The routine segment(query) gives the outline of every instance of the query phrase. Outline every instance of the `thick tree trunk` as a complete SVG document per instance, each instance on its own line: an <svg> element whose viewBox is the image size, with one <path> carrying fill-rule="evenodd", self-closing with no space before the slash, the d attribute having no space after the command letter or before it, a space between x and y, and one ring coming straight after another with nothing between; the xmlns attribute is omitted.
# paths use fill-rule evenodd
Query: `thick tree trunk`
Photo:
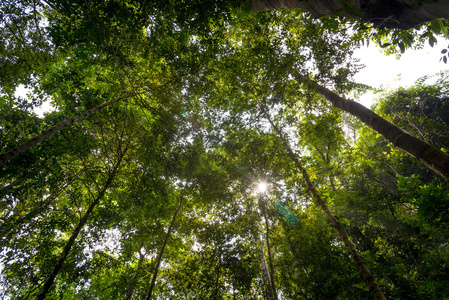
<svg viewBox="0 0 449 300"><path fill-rule="evenodd" d="M112 183L124 155L124 152L120 157L109 176L102 189L94 200L89 206L87 210L83 216L80 220L77 226L69 239L66 244L59 258L50 274L47 277L42 287L36 296L36 300L43 300L46 296L52 285L56 277L60 271L74 243L80 232L86 223L89 217L93 210L103 197L108 189Z"/></svg>
<svg viewBox="0 0 449 300"><path fill-rule="evenodd" d="M119 97L111 101L98 106L87 111L73 118L67 118L58 124L42 132L38 135L21 144L10 150L0 155L0 166L36 145L54 134L71 125L83 120L89 116L97 112L106 107L118 102L123 99L128 97L134 94L134 90L127 92Z"/></svg>
<svg viewBox="0 0 449 300"><path fill-rule="evenodd" d="M162 258L164 251L166 245L171 232L172 228L174 225L177 216L179 212L183 202L183 198L181 196L181 200L179 205L174 215L170 224L163 244L158 257L155 269L153 275L149 290L146 299L149 300L151 299L152 294L156 281L157 275Z"/></svg>
<svg viewBox="0 0 449 300"><path fill-rule="evenodd" d="M449 156L437 148L417 138L412 136L400 128L394 125L357 102L343 98L326 88L319 85L308 78L294 73L295 78L300 82L304 83L312 90L320 94L334 106L347 112L354 116L383 136L389 141L414 157L420 162L444 178L449 182Z"/></svg>
<svg viewBox="0 0 449 300"><path fill-rule="evenodd" d="M343 14L361 19L372 23L377 27L383 27L403 29L407 29L425 22L437 19L449 17L449 0L420 1L418 0L373 0L369 1L357 0L349 0L345 1L337 0L255 0L250 3L248 8L254 11L264 11L276 9L288 9L297 8L305 10L309 12L316 17L335 14L337 10L339 15Z"/></svg>
<svg viewBox="0 0 449 300"><path fill-rule="evenodd" d="M374 300L379 300L386 299L374 278L370 273L360 254L350 239L346 231L321 197L310 179L306 169L302 165L280 130L272 121L265 108L262 108L269 122L282 141L290 157L295 163L302 174L309 190L312 194L313 198L317 201L328 218L333 227L336 229L340 237L351 254L352 259L356 264Z"/></svg>

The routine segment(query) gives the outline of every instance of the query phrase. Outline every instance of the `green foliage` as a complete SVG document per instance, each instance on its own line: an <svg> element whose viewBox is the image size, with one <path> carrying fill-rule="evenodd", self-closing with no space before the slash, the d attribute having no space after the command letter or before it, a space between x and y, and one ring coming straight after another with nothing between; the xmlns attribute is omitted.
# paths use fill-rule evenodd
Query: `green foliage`
<svg viewBox="0 0 449 300"><path fill-rule="evenodd" d="M402 89L395 91L386 97L384 101L378 105L377 110L379 113L386 116L395 123L414 135L440 148L448 149L447 141L448 137L447 135L449 123L449 116L447 113L447 108L448 104L447 93L448 84L447 79L447 74L443 73L435 76L438 82L434 85L429 85L425 83L425 78L419 81L417 85L406 90Z"/></svg>
<svg viewBox="0 0 449 300"><path fill-rule="evenodd" d="M448 296L445 288L448 256L446 244L449 202L447 184L373 133L362 127L355 141L348 137L344 125L349 117L334 109L291 77L295 70L342 94L365 88L351 81L359 66L350 59L355 45L369 38L401 50L414 46L418 38L432 39L434 34L446 34L446 22L434 21L423 34L412 31L375 31L330 16L317 21L301 12L288 10L257 14L237 9L234 1L108 1L8 1L2 8L0 32L7 42L0 47L0 148L5 152L68 117L73 117L134 89L135 94L56 134L0 168L1 298L35 298L90 204L101 196L70 250L46 298L51 299L120 299L145 298L156 267L156 257L163 255L153 296L157 299L265 299L267 290L261 267L270 249L275 284L281 299L364 299L370 297L349 255L307 192L307 188L278 135L271 131L266 114L280 127L307 169L315 185L348 231L387 296L393 299L441 299ZM376 111L410 132L447 150L447 84L443 77L434 87L420 82L413 88L386 95ZM40 118L31 111L47 99L56 110ZM180 199L185 199L162 254L161 249ZM12 96L20 83L32 90L27 99ZM265 196L255 195L255 185L262 180L270 186Z"/></svg>

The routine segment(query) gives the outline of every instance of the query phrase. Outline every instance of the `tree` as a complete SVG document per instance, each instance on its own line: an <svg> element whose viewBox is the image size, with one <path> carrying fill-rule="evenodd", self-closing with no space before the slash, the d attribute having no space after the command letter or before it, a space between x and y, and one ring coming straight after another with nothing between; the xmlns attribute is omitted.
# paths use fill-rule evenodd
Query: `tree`
<svg viewBox="0 0 449 300"><path fill-rule="evenodd" d="M449 181L449 155L428 143L409 134L405 131L389 122L357 102L351 101L339 96L328 89L318 85L309 79L299 75L295 75L298 81L303 82L308 85L311 89L321 94L336 107L341 109L355 116L364 123L382 135L396 146L402 149L417 159L421 163L425 165Z"/></svg>
<svg viewBox="0 0 449 300"><path fill-rule="evenodd" d="M264 203L263 195L261 194L259 200L259 209L261 210L263 217L265 220L265 238L267 249L269 265L269 274L268 279L269 277L268 283L270 286L271 291L272 289L273 299L277 300L278 296L277 295L275 282L274 273L273 259L271 251L270 242L269 226L268 219L266 211L266 203ZM262 250L262 253L263 257L265 256ZM264 191L259 191L262 193Z"/></svg>
<svg viewBox="0 0 449 300"><path fill-rule="evenodd" d="M126 152L124 148L124 152L119 154L118 159L110 173L102 189L94 200L89 206L87 210L79 222L65 246L59 258L51 272L47 277L44 282L42 287L37 294L36 299L45 299L46 296L54 281L56 277L60 271L74 243L80 232L87 222L90 215L94 209L100 202L111 184L114 178L122 160Z"/></svg>
<svg viewBox="0 0 449 300"><path fill-rule="evenodd" d="M360 121L328 104L317 90L342 95L367 89L350 78L360 68L351 58L353 47L372 34L384 45L390 37L395 47L410 46L417 40L446 29L446 22L438 19L423 25L424 32L361 28L369 25L343 17L325 16L318 20L299 10L284 10L257 14L237 8L236 1L83 1L53 1L37 3L31 1L7 2L0 28L9 41L0 51L0 58L11 70L0 67L0 146L4 152L68 118L72 119L130 91L129 101L119 101L56 133L2 166L0 178L2 298L118 299L142 298L173 299L261 299L274 296L291 299L359 299L369 297L369 290L355 270L347 249L359 264L363 277L377 297L400 298L446 298L447 248L447 183L387 142L384 138L361 126ZM435 88L418 88L386 97L375 113L445 151L445 90L441 84ZM47 97L57 110L39 118L31 110ZM254 185L262 180L269 184L267 195L259 204ZM18 83L33 89L27 99L13 96ZM284 141L271 129L270 120L284 136ZM355 132L347 137L347 122ZM369 277L368 266L377 281ZM264 111L273 116L268 122ZM330 230L329 223L339 230Z"/></svg>
<svg viewBox="0 0 449 300"><path fill-rule="evenodd" d="M441 243L445 243L447 232L443 228L446 203L446 182L388 143L383 137L360 127L357 132L358 137L356 143L347 147L349 151L341 152L340 161L341 168L334 179L341 187L333 192L335 206L339 208L340 218L346 217L350 223L349 230L357 246L370 263L370 269L377 273L381 271L385 274L383 278L384 282L393 285L394 289L384 291L387 297L403 298L415 293L415 298L445 298L438 287L446 284L445 280L434 276L445 271L445 266L435 264L437 257L442 262L447 260L441 249ZM395 124L402 124L407 131L416 136L420 135L428 138L435 132L435 141L439 140L438 135L444 136L445 121L435 122L434 118L442 118L438 110L433 107L444 107L445 78L441 77L436 86L428 85L421 80L411 89L401 89L385 95L377 103L376 112ZM433 116L426 113L428 118L423 115L426 107L432 107ZM429 217L417 216L428 211ZM399 272L406 275L402 277L398 276ZM430 219L439 221L429 223ZM378 235L377 239L370 238ZM413 114L408 112L417 111Z"/></svg>
<svg viewBox="0 0 449 300"><path fill-rule="evenodd" d="M175 212L173 216L173 218L169 226L163 243L162 248L161 248L156 261L156 265L154 269L154 273L152 278L146 299L151 299L154 287L156 283L157 276L164 251L167 241L170 236L170 234L171 230L174 225L177 216L182 206L183 198L181 198L179 205Z"/></svg>
<svg viewBox="0 0 449 300"><path fill-rule="evenodd" d="M405 29L433 20L446 18L449 14L446 1L410 1L406 2L400 1L390 1L386 3L382 1L373 1L368 4L363 3L363 1L356 1L340 2L323 0L297 1L278 1L256 0L249 3L249 9L256 11L263 11L275 9L286 9L299 8L307 11L316 17L320 17L332 14L354 17L373 23L377 27L385 27Z"/></svg>
<svg viewBox="0 0 449 300"><path fill-rule="evenodd" d="M59 132L66 127L74 124L85 119L86 118L104 108L132 95L133 95L134 91L129 91L113 100L98 106L73 118L67 118L58 124L44 131L38 135L21 144L10 150L0 155L0 166L6 163L17 156L46 139L52 135Z"/></svg>
<svg viewBox="0 0 449 300"><path fill-rule="evenodd" d="M267 111L266 107L262 107L262 109L269 122L278 135L280 139L282 139L284 145L291 158L301 172L307 184L307 186L315 201L317 201L328 218L333 227L336 229L344 243L349 249L352 258L356 264L374 300L375 299L386 299L379 287L376 281L368 269L359 252L351 241L346 231L339 221L331 211L319 194L311 180L306 169L304 168L286 140L284 136L277 126L273 122Z"/></svg>

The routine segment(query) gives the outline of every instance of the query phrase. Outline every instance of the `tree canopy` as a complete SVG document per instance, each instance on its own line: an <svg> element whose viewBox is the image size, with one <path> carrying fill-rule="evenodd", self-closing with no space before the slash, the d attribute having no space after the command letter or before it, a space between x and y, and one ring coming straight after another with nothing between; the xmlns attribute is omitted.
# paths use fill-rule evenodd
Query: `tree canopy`
<svg viewBox="0 0 449 300"><path fill-rule="evenodd" d="M7 1L0 6L0 31L4 39L0 47L0 296L6 299L424 299L444 299L449 297L447 275L449 263L449 239L448 73L436 74L437 82L430 85L424 77L412 87L383 94L370 111L348 98L371 88L352 79L362 66L352 57L354 49L370 40L380 45L389 53L403 52L426 41L434 45L435 34L447 35L447 21L436 17L418 21L416 29L373 20L381 10L363 8L371 17L359 16L360 2L343 0L330 14L313 14L295 8L254 13L247 8L262 2L210 1ZM40 116L33 111L45 101L54 108ZM425 2L410 10L420 11L443 1ZM26 97L16 92L24 87L29 91ZM260 183L266 185L266 191L256 190ZM401 15L396 8L393 19Z"/></svg>

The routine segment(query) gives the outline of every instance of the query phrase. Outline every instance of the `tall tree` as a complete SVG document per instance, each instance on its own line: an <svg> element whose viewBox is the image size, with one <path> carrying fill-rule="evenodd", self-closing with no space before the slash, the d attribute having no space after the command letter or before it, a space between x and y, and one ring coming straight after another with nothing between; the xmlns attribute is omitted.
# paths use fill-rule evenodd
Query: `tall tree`
<svg viewBox="0 0 449 300"><path fill-rule="evenodd" d="M371 274L357 249L354 244L350 239L345 229L329 208L316 189L310 178L306 169L302 165L280 130L273 122L268 113L267 108L262 105L262 109L267 119L275 132L278 134L291 158L301 172L309 190L313 197L318 203L334 228L336 229L343 242L348 248L351 254L352 258L356 264L374 300L375 299L386 299L373 276Z"/></svg>
<svg viewBox="0 0 449 300"><path fill-rule="evenodd" d="M183 202L183 198L182 196L179 205L174 214L171 222L167 230L167 232L163 243L158 255L152 278L146 299L148 300L151 299L154 287L155 287L157 276L162 259L166 245L172 229L176 220L176 218L182 206Z"/></svg>
<svg viewBox="0 0 449 300"><path fill-rule="evenodd" d="M259 200L259 209L261 210L263 217L265 221L265 240L267 248L268 257L269 265L269 274L268 279L269 285L271 285L272 296L275 300L278 298L276 288L274 274L274 270L272 252L270 245L270 236L269 223L266 210L266 204L264 201L264 194L263 196L264 191L260 191ZM263 252L262 250L262 253L264 256Z"/></svg>
<svg viewBox="0 0 449 300"><path fill-rule="evenodd" d="M93 108L73 118L67 118L62 121L58 124L44 131L38 135L21 144L10 150L0 155L0 166L6 163L10 160L13 159L22 153L26 151L32 147L38 144L52 135L57 133L66 127L74 124L81 121L104 108L116 103L123 99L124 99L133 95L135 91L129 91L113 100Z"/></svg>
<svg viewBox="0 0 449 300"><path fill-rule="evenodd" d="M56 277L60 271L74 243L80 232L86 224L88 219L90 215L94 209L100 202L108 189L112 183L114 178L116 174L119 169L121 162L123 158L126 153L127 149L122 149L123 152L119 154L117 161L115 164L102 188L97 196L89 206L87 210L84 214L64 247L62 252L52 270L48 275L45 280L35 299L44 300L48 292L53 284Z"/></svg>
<svg viewBox="0 0 449 300"><path fill-rule="evenodd" d="M425 165L449 181L449 155L439 149L428 143L411 135L402 129L394 125L357 102L349 100L339 96L335 93L324 87L320 86L306 77L296 74L295 77L298 81L305 83L307 87L320 94L324 97L334 106L347 112L356 117L364 123L382 135L396 146L402 149L417 159L421 163Z"/></svg>

